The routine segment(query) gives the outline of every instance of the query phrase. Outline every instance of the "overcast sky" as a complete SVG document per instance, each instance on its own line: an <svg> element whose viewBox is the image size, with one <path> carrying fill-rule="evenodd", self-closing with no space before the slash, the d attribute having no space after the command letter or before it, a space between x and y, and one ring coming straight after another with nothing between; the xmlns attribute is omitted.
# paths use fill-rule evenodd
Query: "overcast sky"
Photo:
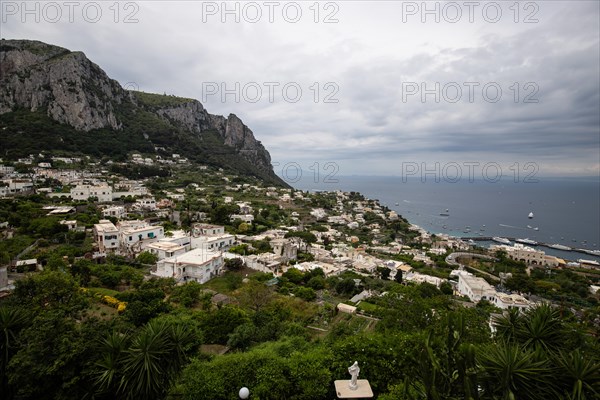
<svg viewBox="0 0 600 400"><path fill-rule="evenodd" d="M340 175L400 175L403 163L433 168L437 161L442 168L450 163L499 163L505 175L516 162L524 175L526 162L538 167L537 175L598 175L600 170L600 2L582 1L488 2L426 2L404 2L384 1L284 2L210 2L192 1L80 2L70 10L64 3L28 2L29 14L20 2L1 1L3 38L35 39L82 52L124 86L150 92L174 94L199 99L212 114L238 114L270 152L275 163L295 162L307 171L314 163L336 162Z"/></svg>

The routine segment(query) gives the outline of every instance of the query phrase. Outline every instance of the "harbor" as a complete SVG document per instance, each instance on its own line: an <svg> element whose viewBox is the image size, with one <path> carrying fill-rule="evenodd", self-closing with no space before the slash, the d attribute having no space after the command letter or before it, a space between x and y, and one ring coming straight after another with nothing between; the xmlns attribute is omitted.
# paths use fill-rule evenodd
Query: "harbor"
<svg viewBox="0 0 600 400"><path fill-rule="evenodd" d="M576 255L578 254L583 255L585 259L589 259L589 261L600 262L600 255L597 250L593 250L578 248L572 248L565 246L561 246L564 248L558 248L555 244L536 241L536 244L528 243L523 243L525 240L515 237L502 237L511 243L521 243L533 247L543 247L547 254L562 258L571 261L576 261L583 258ZM488 247L492 244L508 244L503 242L498 242L496 237L488 237L478 236L470 237L464 236L460 238L465 241L470 241L484 244L486 245L481 247Z"/></svg>

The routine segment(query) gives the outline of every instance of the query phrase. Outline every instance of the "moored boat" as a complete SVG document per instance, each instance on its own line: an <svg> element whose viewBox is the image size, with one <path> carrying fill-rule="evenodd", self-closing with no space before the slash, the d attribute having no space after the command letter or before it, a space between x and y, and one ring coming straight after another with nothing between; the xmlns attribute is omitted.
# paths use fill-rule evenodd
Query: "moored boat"
<svg viewBox="0 0 600 400"><path fill-rule="evenodd" d="M509 245L511 244L510 240L507 239L502 237L493 237L492 240L503 244Z"/></svg>
<svg viewBox="0 0 600 400"><path fill-rule="evenodd" d="M594 260L578 259L577 262L581 264L589 265L594 266L600 266L600 263Z"/></svg>
<svg viewBox="0 0 600 400"><path fill-rule="evenodd" d="M538 242L535 241L527 238L523 239L515 239L515 243L516 242L524 244L533 245L533 246L538 245Z"/></svg>
<svg viewBox="0 0 600 400"><path fill-rule="evenodd" d="M564 245L558 244L550 244L552 245L548 245L548 247L555 249L566 251L571 251L572 249L573 248Z"/></svg>

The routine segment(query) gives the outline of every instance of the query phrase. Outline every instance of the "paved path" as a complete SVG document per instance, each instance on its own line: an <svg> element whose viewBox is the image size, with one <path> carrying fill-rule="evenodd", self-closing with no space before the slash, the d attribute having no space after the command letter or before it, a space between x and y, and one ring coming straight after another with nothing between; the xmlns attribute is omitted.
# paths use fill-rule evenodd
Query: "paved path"
<svg viewBox="0 0 600 400"><path fill-rule="evenodd" d="M463 257L477 258L492 261L496 260L494 257L486 255L476 253L460 252L455 252L447 256L445 260L449 265L457 266L462 269L466 268L475 271L480 274L484 275L495 281L499 281L501 279L494 275L476 268L462 264L457 261L458 258Z"/></svg>

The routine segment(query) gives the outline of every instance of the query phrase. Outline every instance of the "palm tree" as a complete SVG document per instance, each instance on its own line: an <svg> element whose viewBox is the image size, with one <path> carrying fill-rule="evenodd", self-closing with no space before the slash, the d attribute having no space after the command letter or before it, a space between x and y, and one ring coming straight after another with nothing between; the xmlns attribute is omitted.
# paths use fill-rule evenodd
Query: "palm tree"
<svg viewBox="0 0 600 400"><path fill-rule="evenodd" d="M169 337L166 323L158 323L151 321L146 325L136 337L132 340L130 348L127 350L123 359L123 376L121 384L127 398L154 399L159 397L169 388L164 386L164 381L168 374L167 364L169 353Z"/></svg>
<svg viewBox="0 0 600 400"><path fill-rule="evenodd" d="M28 314L22 309L12 307L2 306L0 309L0 350L1 354L0 363L0 382L2 394L6 394L6 398L10 398L10 389L8 385L7 372L8 364L16 349L16 344L19 332L28 325L29 321Z"/></svg>
<svg viewBox="0 0 600 400"><path fill-rule="evenodd" d="M120 373L122 366L122 357L128 346L130 339L129 335L116 332L111 332L101 343L101 348L102 358L96 364L97 368L96 383L101 392L113 393L119 390L120 384Z"/></svg>
<svg viewBox="0 0 600 400"><path fill-rule="evenodd" d="M529 309L523 314L523 322L517 326L516 337L517 341L526 347L535 350L542 350L548 353L553 353L560 347L564 340L564 335L565 331L563 322L558 311L549 304L545 303Z"/></svg>
<svg viewBox="0 0 600 400"><path fill-rule="evenodd" d="M577 400L600 398L600 363L596 360L589 358L578 349L571 352L560 352L556 358L557 372L557 377L565 391L568 399Z"/></svg>
<svg viewBox="0 0 600 400"><path fill-rule="evenodd" d="M494 318L494 323L496 330L496 338L508 343L514 341L516 337L518 329L520 329L524 319L517 308L512 308L500 316Z"/></svg>
<svg viewBox="0 0 600 400"><path fill-rule="evenodd" d="M489 398L507 400L523 399L542 400L558 398L551 377L551 366L544 354L540 352L535 352L525 349L518 345L500 343L486 346L480 349L477 359L480 372L480 383L483 390L482 398Z"/></svg>
<svg viewBox="0 0 600 400"><path fill-rule="evenodd" d="M190 353L197 341L194 331L183 324L178 324L159 319L154 319L146 324L135 336L113 333L101 342L102 358L96 364L96 384L100 392L113 394L115 398L153 400L163 398L181 369L187 361Z"/></svg>

